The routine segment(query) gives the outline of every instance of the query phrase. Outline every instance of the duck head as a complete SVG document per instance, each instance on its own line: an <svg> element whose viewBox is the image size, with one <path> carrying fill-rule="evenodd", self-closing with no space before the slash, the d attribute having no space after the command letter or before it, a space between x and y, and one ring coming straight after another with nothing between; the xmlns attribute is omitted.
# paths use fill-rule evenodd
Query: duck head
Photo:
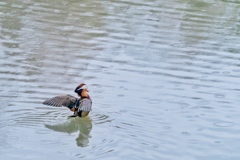
<svg viewBox="0 0 240 160"><path fill-rule="evenodd" d="M89 96L88 93L89 92L88 89L87 85L83 83L80 84L80 85L76 87L75 92L76 94L77 92L78 96L83 97L88 97Z"/></svg>

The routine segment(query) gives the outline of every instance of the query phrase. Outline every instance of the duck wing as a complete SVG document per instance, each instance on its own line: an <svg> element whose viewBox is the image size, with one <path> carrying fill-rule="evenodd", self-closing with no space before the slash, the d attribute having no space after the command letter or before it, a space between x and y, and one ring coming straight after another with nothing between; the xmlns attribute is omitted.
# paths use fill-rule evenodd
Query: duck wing
<svg viewBox="0 0 240 160"><path fill-rule="evenodd" d="M64 106L70 108L74 106L76 104L77 98L68 94L66 95L64 95L56 96L52 98L48 99L43 102L44 105L48 105L58 107Z"/></svg>

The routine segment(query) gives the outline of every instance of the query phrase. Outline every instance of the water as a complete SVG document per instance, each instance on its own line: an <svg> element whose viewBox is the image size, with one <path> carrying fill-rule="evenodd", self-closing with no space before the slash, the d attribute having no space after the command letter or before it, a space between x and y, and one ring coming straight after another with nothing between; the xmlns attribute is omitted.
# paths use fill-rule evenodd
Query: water
<svg viewBox="0 0 240 160"><path fill-rule="evenodd" d="M240 100L240 57L239 53L240 31L240 2L236 0L172 0L168 1L144 0L97 1L57 0L48 1L44 0L1 0L0 5L0 62L1 66L0 73L0 159L9 160L56 159L60 160L85 159L129 159L133 160L146 159L152 159L171 160L175 159L194 160L239 160L240 139L239 132L240 111L239 106ZM78 84L83 82L88 84L93 102L93 110L88 118L78 118L72 119L66 118L72 114L67 108L54 108L40 104L46 99L57 95L66 94L75 95L73 91Z"/></svg>

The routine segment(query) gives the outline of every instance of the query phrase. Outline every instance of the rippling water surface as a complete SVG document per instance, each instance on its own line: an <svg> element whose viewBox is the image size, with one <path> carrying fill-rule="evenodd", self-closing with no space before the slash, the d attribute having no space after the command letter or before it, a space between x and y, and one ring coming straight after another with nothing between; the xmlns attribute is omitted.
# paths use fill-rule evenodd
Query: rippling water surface
<svg viewBox="0 0 240 160"><path fill-rule="evenodd" d="M0 5L0 101L0 159L11 160L56 159L60 160L87 159L129 159L133 160L148 159L174 160L178 159L191 160L240 160L240 154L240 111L239 107L240 99L240 2L236 0L131 0L105 0L97 1L81 0L1 0ZM73 90L81 81L88 84L93 102L93 110L88 118L66 118L72 114L67 108L52 108L41 104L45 99L62 94L74 94Z"/></svg>

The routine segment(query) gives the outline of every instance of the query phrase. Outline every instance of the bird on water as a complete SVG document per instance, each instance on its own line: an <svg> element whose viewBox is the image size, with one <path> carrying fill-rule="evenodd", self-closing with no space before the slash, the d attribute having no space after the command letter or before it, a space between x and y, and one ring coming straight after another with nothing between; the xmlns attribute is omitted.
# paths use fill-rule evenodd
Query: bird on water
<svg viewBox="0 0 240 160"><path fill-rule="evenodd" d="M58 107L64 106L68 108L72 111L74 112L72 116L69 117L78 117L76 116L82 117L86 117L89 113L91 110L92 105L92 101L90 97L87 85L83 83L81 83L81 84L77 86L74 92L77 93L78 97L78 98L68 94L66 95L55 96L55 97L48 99L43 102L44 105L48 105Z"/></svg>

